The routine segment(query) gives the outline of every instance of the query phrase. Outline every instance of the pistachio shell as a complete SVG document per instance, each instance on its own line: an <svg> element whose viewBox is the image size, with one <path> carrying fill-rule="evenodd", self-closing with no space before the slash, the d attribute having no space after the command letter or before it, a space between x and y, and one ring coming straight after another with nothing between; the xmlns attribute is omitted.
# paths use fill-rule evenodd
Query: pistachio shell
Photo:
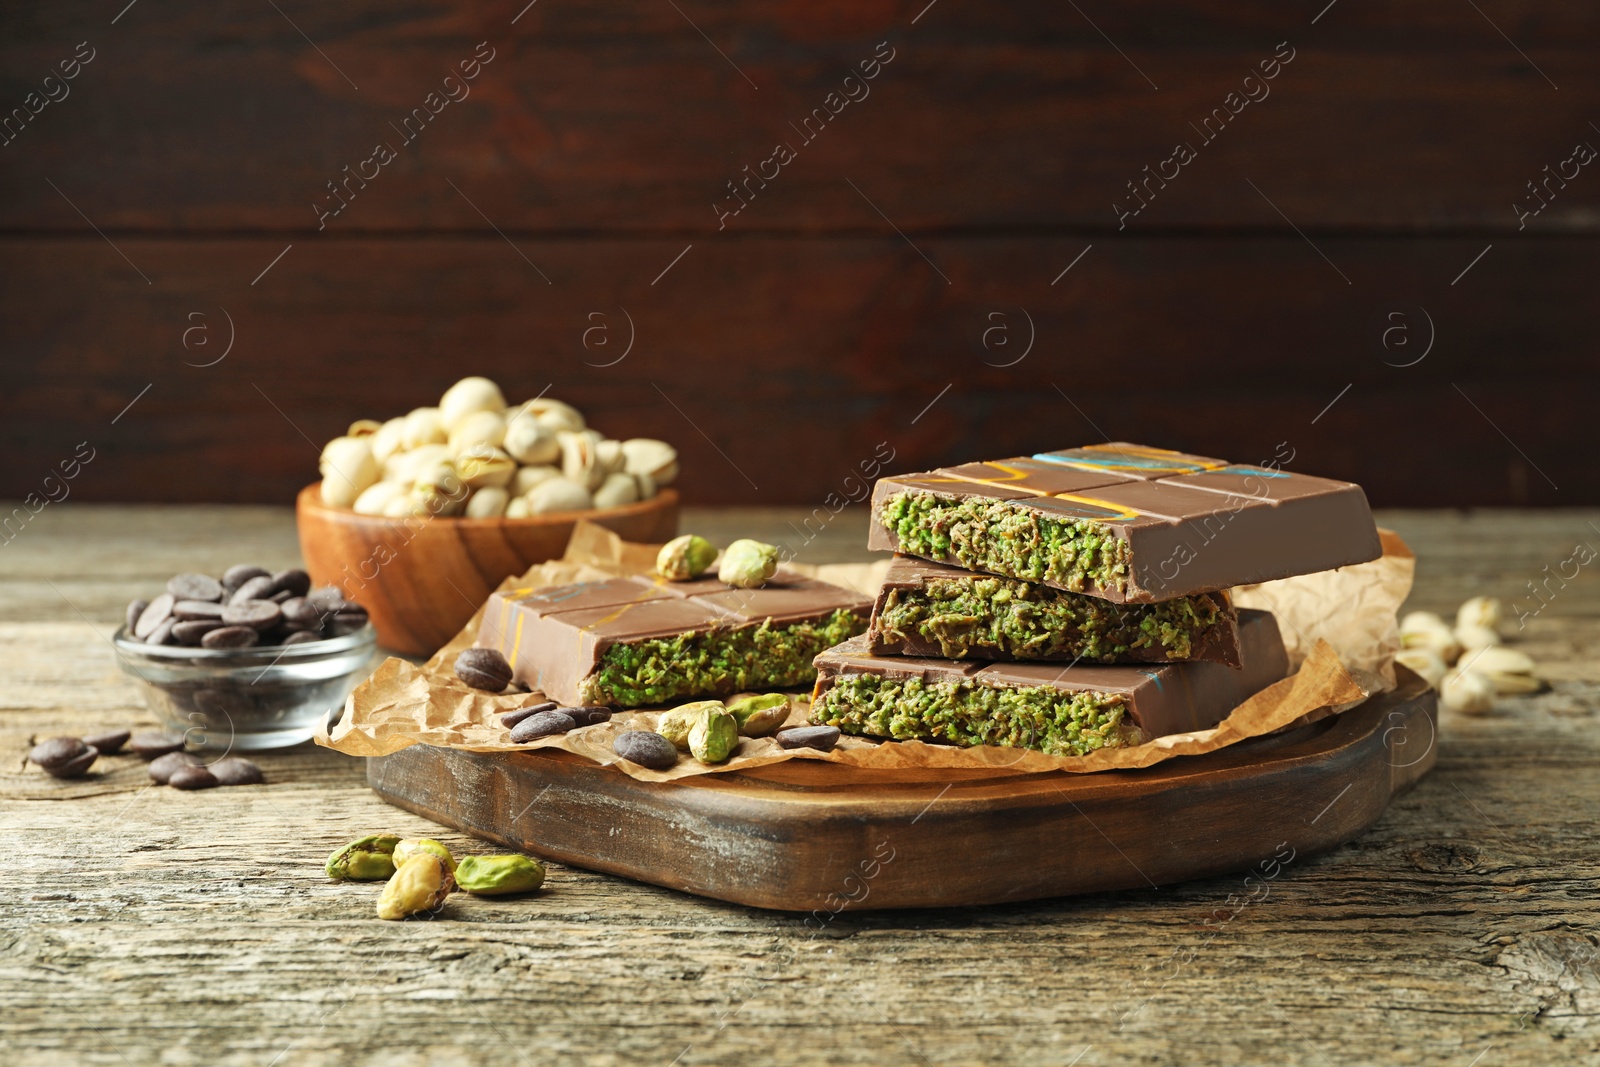
<svg viewBox="0 0 1600 1067"><path fill-rule="evenodd" d="M656 565L657 574L669 580L684 581L697 577L707 569L716 558L717 550L710 541L698 535L686 534L675 538L663 545L657 556Z"/></svg>
<svg viewBox="0 0 1600 1067"><path fill-rule="evenodd" d="M1411 648L1399 651L1395 657L1396 662L1406 666L1424 679L1431 688L1438 689L1447 670L1447 665L1436 651L1426 648Z"/></svg>
<svg viewBox="0 0 1600 1067"><path fill-rule="evenodd" d="M397 417L386 420L374 435L370 444L374 458L380 465L384 464L402 448L405 424L405 417Z"/></svg>
<svg viewBox="0 0 1600 1067"><path fill-rule="evenodd" d="M336 507L351 507L362 492L379 480L379 468L372 455L368 437L337 437L324 447L319 462L322 479L320 495L324 503Z"/></svg>
<svg viewBox="0 0 1600 1067"><path fill-rule="evenodd" d="M1468 599L1458 609L1456 619L1456 628L1475 627L1485 627L1497 631L1504 615L1501 601L1494 597L1479 596Z"/></svg>
<svg viewBox="0 0 1600 1067"><path fill-rule="evenodd" d="M1495 688L1489 679L1474 671L1452 670L1443 680L1440 692L1442 701L1447 708L1464 713L1479 713L1491 710L1494 706Z"/></svg>
<svg viewBox="0 0 1600 1067"><path fill-rule="evenodd" d="M723 554L718 573L718 579L730 585L741 588L756 588L764 584L776 571L778 560L778 551L776 547L749 539L740 539L729 545Z"/></svg>
<svg viewBox="0 0 1600 1067"><path fill-rule="evenodd" d="M418 448L399 452L391 456L384 466L384 479L408 482L414 482L418 473L425 467L451 458L447 444L437 443L420 446Z"/></svg>
<svg viewBox="0 0 1600 1067"><path fill-rule="evenodd" d="M519 496L511 499L506 506L504 516L509 519L521 519L530 517L533 513L528 498Z"/></svg>
<svg viewBox="0 0 1600 1067"><path fill-rule="evenodd" d="M353 510L360 514L375 515L383 515L391 502L397 499L402 499L409 494L411 486L405 482L384 480L377 482L363 491L353 504Z"/></svg>
<svg viewBox="0 0 1600 1067"><path fill-rule="evenodd" d="M548 480L561 477L561 471L554 466L536 465L521 467L516 471L511 485L512 496L525 496L537 485Z"/></svg>
<svg viewBox="0 0 1600 1067"><path fill-rule="evenodd" d="M345 436L356 437L372 436L380 429L382 424L374 420L366 419L355 420L350 425Z"/></svg>
<svg viewBox="0 0 1600 1067"><path fill-rule="evenodd" d="M582 414L575 408L561 401L549 398L539 398L525 403L523 409L541 425L552 432L566 431L579 432L586 429L586 422Z"/></svg>
<svg viewBox="0 0 1600 1067"><path fill-rule="evenodd" d="M498 411L478 411L467 415L458 422L450 432L448 442L453 455L457 456L499 448L504 438L506 427L505 423Z"/></svg>
<svg viewBox="0 0 1600 1067"><path fill-rule="evenodd" d="M545 481L534 487L525 498L532 514L541 514L589 509L592 505L592 499L587 489L565 478L558 478Z"/></svg>
<svg viewBox="0 0 1600 1067"><path fill-rule="evenodd" d="M607 508L618 507L638 502L638 484L631 475L621 472L617 472L607 476L604 482L593 494L593 506L597 508Z"/></svg>
<svg viewBox="0 0 1600 1067"><path fill-rule="evenodd" d="M402 449L411 450L429 444L443 444L447 439L447 434L440 417L439 408L418 408L412 410L405 418L404 429L402 435Z"/></svg>
<svg viewBox="0 0 1600 1067"><path fill-rule="evenodd" d="M1483 626L1458 626L1455 631L1455 636L1465 652L1495 646L1501 643L1500 635L1494 629Z"/></svg>
<svg viewBox="0 0 1600 1067"><path fill-rule="evenodd" d="M668 485L678 474L678 459L676 450L670 444L654 439L636 438L623 441L621 447L624 455L625 469L633 473L650 475L656 485Z"/></svg>
<svg viewBox="0 0 1600 1067"><path fill-rule="evenodd" d="M552 463L560 458L561 452L555 431L542 425L533 416L524 414L507 420L502 446L508 453L521 463L538 465Z"/></svg>
<svg viewBox="0 0 1600 1067"><path fill-rule="evenodd" d="M504 516L509 500L509 496L505 488L487 487L476 490L468 500L465 515L470 518L498 518Z"/></svg>
<svg viewBox="0 0 1600 1067"><path fill-rule="evenodd" d="M591 492L603 482L606 473L598 460L596 449L601 439L599 434L593 431L558 433L562 456L561 464L564 476L570 481L583 487Z"/></svg>
<svg viewBox="0 0 1600 1067"><path fill-rule="evenodd" d="M468 377L460 380L450 387L441 398L439 408L442 425L447 432L451 432L467 417L479 412L493 412L498 414L506 405L502 392L496 383L484 377Z"/></svg>
<svg viewBox="0 0 1600 1067"><path fill-rule="evenodd" d="M515 461L496 449L457 457L454 463L464 483L475 489L489 487L503 488L509 485L517 469Z"/></svg>
<svg viewBox="0 0 1600 1067"><path fill-rule="evenodd" d="M1535 673L1536 665L1532 658L1521 651L1501 646L1484 647L1472 660L1469 668L1487 673L1495 672L1529 674Z"/></svg>

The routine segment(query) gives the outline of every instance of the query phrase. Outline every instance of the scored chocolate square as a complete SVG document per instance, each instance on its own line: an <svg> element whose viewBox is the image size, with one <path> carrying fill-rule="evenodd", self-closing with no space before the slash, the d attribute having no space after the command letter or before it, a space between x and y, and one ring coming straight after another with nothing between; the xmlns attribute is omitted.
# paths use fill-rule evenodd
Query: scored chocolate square
<svg viewBox="0 0 1600 1067"><path fill-rule="evenodd" d="M1267 612L1243 610L1238 613L1239 668L1212 662L1188 662L1144 667L1045 663L991 663L871 654L867 637L854 638L818 656L812 720L852 734L945 743L1026 748L1057 755L1083 755L1101 748L1124 747L1162 736L1214 727L1240 703L1288 674L1288 659L1274 618Z"/></svg>
<svg viewBox="0 0 1600 1067"><path fill-rule="evenodd" d="M873 494L869 546L1124 603L1149 603L1369 561L1382 555L1381 544L1363 490L1355 484L1124 443L1112 443L879 479Z"/></svg>
<svg viewBox="0 0 1600 1067"><path fill-rule="evenodd" d="M624 577L544 589L513 589L493 594L485 606L476 645L500 651L512 667L513 679L566 705L603 704L638 707L684 698L723 696L750 689L808 686L815 678L814 656L866 628L871 601L853 591L782 570L760 589L737 589L714 579L670 582L642 577Z"/></svg>

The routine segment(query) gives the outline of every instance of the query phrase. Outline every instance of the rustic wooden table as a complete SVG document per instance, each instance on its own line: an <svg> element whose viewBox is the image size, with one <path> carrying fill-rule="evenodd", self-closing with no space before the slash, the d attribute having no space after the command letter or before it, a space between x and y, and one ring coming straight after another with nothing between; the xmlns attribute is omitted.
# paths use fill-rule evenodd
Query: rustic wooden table
<svg viewBox="0 0 1600 1067"><path fill-rule="evenodd" d="M321 864L329 850L362 832L435 833L434 826L375 800L357 761L310 746L261 758L270 785L192 793L149 787L137 763L72 784L47 779L22 759L33 738L151 720L116 669L107 639L127 602L181 569L217 570L242 558L285 567L298 558L290 512L264 508L173 508L52 505L0 551L1 816L10 859L0 865L0 1037L8 1063L506 1063L510 1064L1009 1063L1543 1064L1600 1061L1595 823L1600 820L1600 582L1591 563L1563 585L1553 578L1519 640L1555 686L1545 694L1503 700L1494 715L1442 717L1437 769L1363 837L1331 854L1292 862L1261 896L1230 877L1133 892L964 911L841 914L817 933L796 917L729 906L579 870L554 867L541 897L500 902L464 898L432 922L382 923L371 916L375 888L327 882ZM1557 573L1579 543L1600 546L1600 512L1488 513L1389 512L1381 520L1405 534L1420 558L1414 605L1447 611L1475 592L1536 608L1527 586ZM690 513L684 528L796 539L786 511ZM860 558L864 519L845 514L808 543L800 558L816 562ZM983 855L950 855L950 864L984 863Z"/></svg>

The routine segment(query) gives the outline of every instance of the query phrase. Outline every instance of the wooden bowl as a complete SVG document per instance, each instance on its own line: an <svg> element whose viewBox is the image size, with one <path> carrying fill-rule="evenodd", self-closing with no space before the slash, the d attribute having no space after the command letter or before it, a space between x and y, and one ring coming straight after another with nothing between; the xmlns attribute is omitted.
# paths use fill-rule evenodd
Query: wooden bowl
<svg viewBox="0 0 1600 1067"><path fill-rule="evenodd" d="M336 585L367 609L381 646L408 655L429 656L456 634L503 579L563 554L575 523L582 518L605 526L630 541L652 543L671 539L677 532L679 496L667 487L650 500L611 509L546 514L524 519L482 519L447 517L399 519L365 515L323 504L316 483L300 491L297 500L297 526L306 567L315 583Z"/></svg>

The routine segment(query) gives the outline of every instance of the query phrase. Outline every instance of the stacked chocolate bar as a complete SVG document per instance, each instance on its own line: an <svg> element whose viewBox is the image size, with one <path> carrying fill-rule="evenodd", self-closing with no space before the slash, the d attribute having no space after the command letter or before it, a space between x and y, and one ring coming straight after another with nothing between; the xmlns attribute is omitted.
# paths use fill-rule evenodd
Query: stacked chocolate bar
<svg viewBox="0 0 1600 1067"><path fill-rule="evenodd" d="M1110 443L884 479L874 488L870 547L898 553L873 608L869 631L819 655L813 719L861 735L1021 747L1067 756L1213 726L1241 701L1287 674L1287 656L1271 614L1233 609L1228 588L1376 559L1382 550L1364 494L1358 485L1124 443Z"/></svg>

